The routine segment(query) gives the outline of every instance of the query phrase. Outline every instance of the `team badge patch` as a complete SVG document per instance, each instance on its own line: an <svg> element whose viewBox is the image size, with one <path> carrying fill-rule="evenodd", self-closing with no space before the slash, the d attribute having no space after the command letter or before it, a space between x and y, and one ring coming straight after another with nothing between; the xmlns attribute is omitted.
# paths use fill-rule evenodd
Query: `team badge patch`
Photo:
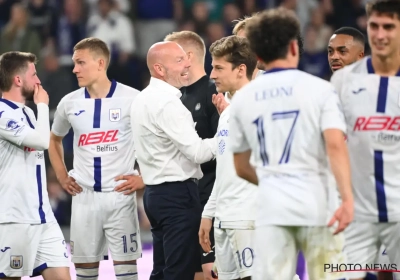
<svg viewBox="0 0 400 280"><path fill-rule="evenodd" d="M15 130L19 128L20 128L20 127L16 121L14 120L9 120L6 125L6 129L9 130Z"/></svg>
<svg viewBox="0 0 400 280"><path fill-rule="evenodd" d="M109 119L111 122L115 122L120 121L121 117L121 109L110 109L109 112Z"/></svg>
<svg viewBox="0 0 400 280"><path fill-rule="evenodd" d="M10 267L13 269L19 269L23 267L23 256L21 255L11 255L10 260Z"/></svg>

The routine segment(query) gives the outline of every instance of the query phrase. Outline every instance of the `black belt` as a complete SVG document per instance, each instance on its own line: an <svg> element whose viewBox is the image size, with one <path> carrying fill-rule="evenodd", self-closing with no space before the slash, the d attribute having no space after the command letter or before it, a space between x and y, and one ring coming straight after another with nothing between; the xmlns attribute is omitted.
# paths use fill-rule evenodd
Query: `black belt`
<svg viewBox="0 0 400 280"><path fill-rule="evenodd" d="M199 180L195 178L194 178L191 178L187 179L193 181L197 186L199 182Z"/></svg>

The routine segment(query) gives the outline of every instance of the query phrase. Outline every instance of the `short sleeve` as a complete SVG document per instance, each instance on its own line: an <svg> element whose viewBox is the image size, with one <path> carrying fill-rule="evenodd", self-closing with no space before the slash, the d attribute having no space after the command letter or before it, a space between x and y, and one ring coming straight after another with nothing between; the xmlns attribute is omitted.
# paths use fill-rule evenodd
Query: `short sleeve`
<svg viewBox="0 0 400 280"><path fill-rule="evenodd" d="M57 107L55 114L54 113L54 118L51 131L52 131L52 133L60 137L67 135L71 127L71 125L67 117L65 106L65 102L63 98Z"/></svg>
<svg viewBox="0 0 400 280"><path fill-rule="evenodd" d="M32 129L24 123L18 120L17 117L1 117L0 120L0 137L19 146L20 146L26 137Z"/></svg>
<svg viewBox="0 0 400 280"><path fill-rule="evenodd" d="M229 126L230 148L233 153L239 153L244 152L250 150L250 146L247 138L245 132L244 126L242 122L243 118L241 117L242 113L246 110L244 104L240 104L240 96L233 96L231 104L227 107L230 111Z"/></svg>
<svg viewBox="0 0 400 280"><path fill-rule="evenodd" d="M341 130L346 134L346 124L342 106L336 93L333 88L328 92L328 93L322 105L321 118L321 124L320 122L322 132L328 129L337 129Z"/></svg>

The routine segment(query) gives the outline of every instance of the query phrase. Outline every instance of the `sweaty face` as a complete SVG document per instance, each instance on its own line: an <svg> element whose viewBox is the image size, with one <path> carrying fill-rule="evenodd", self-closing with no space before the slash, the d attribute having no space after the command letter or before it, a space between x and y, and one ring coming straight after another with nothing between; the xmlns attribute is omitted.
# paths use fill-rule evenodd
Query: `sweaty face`
<svg viewBox="0 0 400 280"><path fill-rule="evenodd" d="M398 54L400 51L400 22L396 15L390 16L392 15L384 14L372 13L369 18L367 27L369 44L370 45L372 54L383 58Z"/></svg>
<svg viewBox="0 0 400 280"><path fill-rule="evenodd" d="M39 85L40 81L37 75L35 66L33 63L29 63L28 68L25 74L22 78L22 82L21 93L25 100L29 101L33 101L33 97L35 88L35 85Z"/></svg>
<svg viewBox="0 0 400 280"><path fill-rule="evenodd" d="M80 87L87 87L92 85L98 78L101 72L99 58L88 50L86 48L81 50L76 50L74 53L72 58L74 63L74 67L73 72L76 76Z"/></svg>
<svg viewBox="0 0 400 280"><path fill-rule="evenodd" d="M234 93L237 89L238 77L238 68L233 69L232 64L227 62L225 58L217 58L213 57L212 65L213 67L210 78L214 80L217 91L222 93L229 92Z"/></svg>
<svg viewBox="0 0 400 280"><path fill-rule="evenodd" d="M362 48L360 43L354 41L353 37L348 35L342 34L334 34L330 39L328 46L328 59L330 67L333 72L344 67L345 66L353 63L362 57Z"/></svg>
<svg viewBox="0 0 400 280"><path fill-rule="evenodd" d="M164 72L165 77L165 81L171 85L179 89L179 88L187 86L190 84L189 78L189 74L190 62L186 54L181 47L177 45L177 46L171 49L168 54L170 54L165 59L163 64L165 73Z"/></svg>

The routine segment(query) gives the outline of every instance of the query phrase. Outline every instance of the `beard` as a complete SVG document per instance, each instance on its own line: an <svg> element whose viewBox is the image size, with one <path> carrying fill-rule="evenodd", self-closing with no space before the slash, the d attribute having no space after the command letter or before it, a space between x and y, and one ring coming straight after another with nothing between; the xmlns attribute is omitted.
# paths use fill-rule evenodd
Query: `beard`
<svg viewBox="0 0 400 280"><path fill-rule="evenodd" d="M33 89L26 88L28 87L23 86L21 92L23 97L24 97L26 101L33 101L34 89L32 88Z"/></svg>

